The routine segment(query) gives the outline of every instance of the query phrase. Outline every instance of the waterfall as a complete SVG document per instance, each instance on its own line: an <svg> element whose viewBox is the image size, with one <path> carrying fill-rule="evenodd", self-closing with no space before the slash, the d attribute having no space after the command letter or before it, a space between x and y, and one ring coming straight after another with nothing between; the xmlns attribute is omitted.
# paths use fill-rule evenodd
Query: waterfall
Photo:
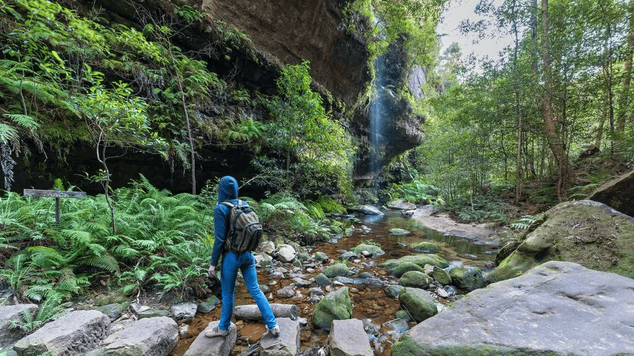
<svg viewBox="0 0 634 356"><path fill-rule="evenodd" d="M381 169L383 159L385 139L384 124L384 115L386 103L385 97L386 91L386 80L384 72L385 60L384 56L380 56L374 61L375 71L375 90L376 96L372 102L370 108L370 124L369 128L370 154L370 173L374 175Z"/></svg>

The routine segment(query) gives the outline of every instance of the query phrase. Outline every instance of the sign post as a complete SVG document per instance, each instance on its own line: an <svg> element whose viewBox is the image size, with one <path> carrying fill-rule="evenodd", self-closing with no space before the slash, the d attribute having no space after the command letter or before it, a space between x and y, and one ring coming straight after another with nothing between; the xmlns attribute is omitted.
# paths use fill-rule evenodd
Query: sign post
<svg viewBox="0 0 634 356"><path fill-rule="evenodd" d="M60 217L60 198L72 198L81 199L86 197L86 193L84 192L63 191L53 190L24 189L23 195L26 196L38 198L43 197L52 197L56 198L56 204L55 219L56 223L59 223Z"/></svg>

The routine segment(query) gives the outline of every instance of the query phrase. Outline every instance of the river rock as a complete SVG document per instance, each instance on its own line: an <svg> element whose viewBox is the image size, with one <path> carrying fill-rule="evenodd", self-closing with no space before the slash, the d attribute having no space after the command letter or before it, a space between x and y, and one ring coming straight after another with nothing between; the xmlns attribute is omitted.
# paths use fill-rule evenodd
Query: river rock
<svg viewBox="0 0 634 356"><path fill-rule="evenodd" d="M277 292L277 296L281 298L292 298L295 294L295 290L296 290L294 285L289 285L278 290Z"/></svg>
<svg viewBox="0 0 634 356"><path fill-rule="evenodd" d="M330 356L373 356L374 354L363 325L362 321L357 319L350 319L348 320L333 320L332 324L332 328L329 335Z"/></svg>
<svg viewBox="0 0 634 356"><path fill-rule="evenodd" d="M423 289L428 287L433 280L431 277L424 273L419 271L409 271L404 273L399 280L399 284L405 287L410 287L419 288Z"/></svg>
<svg viewBox="0 0 634 356"><path fill-rule="evenodd" d="M448 272L443 269L434 267L433 274L433 276L434 280L442 285L447 285L452 284L452 280Z"/></svg>
<svg viewBox="0 0 634 356"><path fill-rule="evenodd" d="M416 244L412 247L413 251L417 252L426 253L438 253L439 251L439 247L438 243L429 241L423 241Z"/></svg>
<svg viewBox="0 0 634 356"><path fill-rule="evenodd" d="M318 284L316 285L321 287L324 286L329 285L332 283L330 279L325 275L322 273L321 273L316 276L315 277L315 283Z"/></svg>
<svg viewBox="0 0 634 356"><path fill-rule="evenodd" d="M15 305L0 307L0 349L12 344L24 336L26 334L17 328L11 329L10 325L12 321L18 321L22 319L22 312L32 312L38 308L38 306L34 304L19 304Z"/></svg>
<svg viewBox="0 0 634 356"><path fill-rule="evenodd" d="M390 297L397 297L401 291L404 287L400 285L388 285L384 290L385 294Z"/></svg>
<svg viewBox="0 0 634 356"><path fill-rule="evenodd" d="M464 290L469 292L479 288L483 288L485 285L484 278L481 271L478 267L470 266L457 266L449 269L449 275L451 279L453 284Z"/></svg>
<svg viewBox="0 0 634 356"><path fill-rule="evenodd" d="M20 355L37 355L49 352L52 356L63 355L78 355L83 354L97 346L108 334L110 325L110 319L104 314L95 310L90 310L86 311L74 311L46 324L35 332L21 339L14 345L13 349Z"/></svg>
<svg viewBox="0 0 634 356"><path fill-rule="evenodd" d="M286 318L277 318L277 322L280 329L280 335L275 337L268 333L264 334L260 342L262 349L261 356L295 356L300 349L300 326L299 321Z"/></svg>
<svg viewBox="0 0 634 356"><path fill-rule="evenodd" d="M196 338L184 355L185 356L229 356L237 340L237 326L233 323L230 324L229 333L226 337L220 337L208 338L205 336L205 332L217 327L220 321L212 321Z"/></svg>
<svg viewBox="0 0 634 356"><path fill-rule="evenodd" d="M114 304L109 304L102 306L97 309L98 310L103 313L109 317L112 322L121 316L123 312L123 307L121 304L117 303L112 303Z"/></svg>
<svg viewBox="0 0 634 356"><path fill-rule="evenodd" d="M351 301L348 287L342 287L328 294L323 298L319 302L315 308L312 315L312 321L314 326L320 328L330 331L332 320L341 320L350 319L352 315Z"/></svg>
<svg viewBox="0 0 634 356"><path fill-rule="evenodd" d="M415 321L419 322L427 319L437 314L438 310L436 306L436 302L430 293L422 289L417 288L405 287L399 294L399 300L404 309L406 309Z"/></svg>
<svg viewBox="0 0 634 356"><path fill-rule="evenodd" d="M408 202L401 200L395 200L397 201L392 201L388 203L387 202L387 207L391 209L400 210L411 210L416 209L416 205L414 203Z"/></svg>
<svg viewBox="0 0 634 356"><path fill-rule="evenodd" d="M384 213L382 212L377 208L371 205L364 205L360 207L360 210L366 215L384 215Z"/></svg>
<svg viewBox="0 0 634 356"><path fill-rule="evenodd" d="M634 278L634 269L632 262L634 255L634 218L623 214L601 203L587 200L561 203L544 213L546 217L545 221L531 233L527 237L501 264L486 276L486 281L490 283L515 277L535 266L550 260L566 261L578 263L590 269L617 273L627 277Z"/></svg>
<svg viewBox="0 0 634 356"><path fill-rule="evenodd" d="M275 243L272 241L261 241L261 242L258 247L258 251L265 254L269 255L273 255L275 251Z"/></svg>
<svg viewBox="0 0 634 356"><path fill-rule="evenodd" d="M214 310L215 308L220 302L219 298L214 295L212 295L203 302L198 305L197 312L205 314L210 312Z"/></svg>
<svg viewBox="0 0 634 356"><path fill-rule="evenodd" d="M486 288L476 290L454 303L452 308L422 322L401 337L392 350L393 355L581 355L587 356L630 355L634 354L634 303L634 280L616 274L591 270L575 263L551 261L537 267L516 278L492 284ZM460 325L462 332L456 332L456 325Z"/></svg>
<svg viewBox="0 0 634 356"><path fill-rule="evenodd" d="M401 236L410 234L410 231L400 228L392 228L389 230L389 234L394 235Z"/></svg>
<svg viewBox="0 0 634 356"><path fill-rule="evenodd" d="M588 198L590 200L601 202L629 216L634 216L634 170L633 170L616 178L596 189Z"/></svg>
<svg viewBox="0 0 634 356"><path fill-rule="evenodd" d="M280 244L277 248L277 253L280 261L289 263L293 261L295 259L296 255L296 250L291 245L285 244Z"/></svg>
<svg viewBox="0 0 634 356"><path fill-rule="evenodd" d="M168 317L153 317L139 320L131 326L115 333L107 337L102 343L99 348L94 350L87 354L87 356L113 356L124 355L147 356L167 356L174 348L178 342L179 336L178 326L174 320Z"/></svg>
<svg viewBox="0 0 634 356"><path fill-rule="evenodd" d="M324 261L328 261L329 259L327 255L324 253L319 251L315 253L314 256L315 261L321 262Z"/></svg>
<svg viewBox="0 0 634 356"><path fill-rule="evenodd" d="M326 277L332 278L338 276L346 276L348 275L350 271L348 267L345 263L336 263L336 264L326 267L323 273Z"/></svg>
<svg viewBox="0 0 634 356"><path fill-rule="evenodd" d="M188 303L183 303L171 306L171 312L172 316L177 323L181 323L182 322L187 323L191 321L195 317L198 307L196 303L190 302L186 302Z"/></svg>
<svg viewBox="0 0 634 356"><path fill-rule="evenodd" d="M381 247L377 245L369 244L362 243L352 248L352 251L357 254L361 254L367 257L365 252L370 255L379 256L380 256L386 253L381 249Z"/></svg>
<svg viewBox="0 0 634 356"><path fill-rule="evenodd" d="M441 268L445 268L449 266L448 262L441 257L435 254L418 254L416 255L412 255L404 256L398 259L393 259L387 260L379 264L380 267L385 267L390 274L396 277L400 277L404 273L408 271L415 270L422 272L424 272L424 266L427 264Z"/></svg>

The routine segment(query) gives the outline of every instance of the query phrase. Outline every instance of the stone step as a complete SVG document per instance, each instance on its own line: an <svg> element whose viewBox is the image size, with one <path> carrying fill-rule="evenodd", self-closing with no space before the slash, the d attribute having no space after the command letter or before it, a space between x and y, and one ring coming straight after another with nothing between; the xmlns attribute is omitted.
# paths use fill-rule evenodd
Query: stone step
<svg viewBox="0 0 634 356"><path fill-rule="evenodd" d="M235 345L237 338L237 328L235 324L231 323L228 336L224 337L219 337L209 338L205 336L205 332L217 327L220 321L212 321L197 337L183 356L228 356Z"/></svg>
<svg viewBox="0 0 634 356"><path fill-rule="evenodd" d="M261 353L262 356L295 356L300 350L300 326L299 321L288 318L277 318L278 325L280 328L280 335L275 337L268 333L265 333L262 337L260 343L263 349Z"/></svg>
<svg viewBox="0 0 634 356"><path fill-rule="evenodd" d="M178 327L176 323L173 319L166 317L154 317L141 319L122 330L116 332L108 337L94 350L87 354L87 356L107 356L124 355L147 356L167 356L174 348L178 342Z"/></svg>
<svg viewBox="0 0 634 356"><path fill-rule="evenodd" d="M89 311L75 311L65 315L45 325L31 334L21 339L15 344L13 348L19 356L28 356L49 353L53 356L61 355L70 356L83 354L91 350L95 347L108 335L110 327L110 319L104 314L98 311L93 310Z"/></svg>
<svg viewBox="0 0 634 356"><path fill-rule="evenodd" d="M362 321L357 319L349 319L347 320L333 320L331 330L329 336L329 344L331 355L350 356L371 356L374 354L367 335L364 329Z"/></svg>

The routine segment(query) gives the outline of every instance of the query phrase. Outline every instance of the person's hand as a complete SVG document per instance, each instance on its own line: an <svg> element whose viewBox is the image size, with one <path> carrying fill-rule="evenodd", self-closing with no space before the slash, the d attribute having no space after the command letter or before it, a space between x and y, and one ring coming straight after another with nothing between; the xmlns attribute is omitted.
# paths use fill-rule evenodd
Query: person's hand
<svg viewBox="0 0 634 356"><path fill-rule="evenodd" d="M210 277L216 277L216 267L210 265L209 270L208 268L208 273Z"/></svg>

